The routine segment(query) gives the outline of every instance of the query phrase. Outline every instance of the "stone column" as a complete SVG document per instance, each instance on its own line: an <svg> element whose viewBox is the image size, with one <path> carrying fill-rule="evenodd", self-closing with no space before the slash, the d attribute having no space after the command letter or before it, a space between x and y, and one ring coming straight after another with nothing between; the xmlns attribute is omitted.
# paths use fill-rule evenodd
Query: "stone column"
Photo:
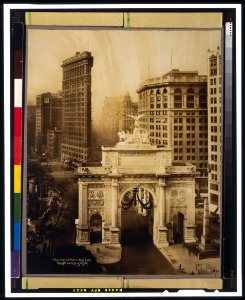
<svg viewBox="0 0 245 300"><path fill-rule="evenodd" d="M111 186L111 227L113 228L117 227L117 213L118 191L118 185L116 181L114 181Z"/></svg>
<svg viewBox="0 0 245 300"><path fill-rule="evenodd" d="M187 216L187 220L185 220L185 224L184 239L185 243L196 243L197 239L196 234L196 229L197 225L195 225L195 188L194 177L193 179L193 183L191 186L190 184L191 190L188 196L187 205L188 211Z"/></svg>
<svg viewBox="0 0 245 300"><path fill-rule="evenodd" d="M112 181L111 188L111 226L110 230L111 234L110 239L110 246L116 247L120 247L121 246L119 240L120 235L120 231L118 227L118 188L117 179L113 179Z"/></svg>
<svg viewBox="0 0 245 300"><path fill-rule="evenodd" d="M211 250L212 248L211 240L209 234L209 207L208 198L205 198L204 203L204 208L203 225L203 233L201 237L201 242L199 246L199 248L203 251Z"/></svg>
<svg viewBox="0 0 245 300"><path fill-rule="evenodd" d="M166 184L165 183L165 179L161 179L160 177L159 182L159 199L158 203L159 209L159 217L158 236L158 246L159 248L169 246L168 239L168 230L166 226L166 199L165 188Z"/></svg>
<svg viewBox="0 0 245 300"><path fill-rule="evenodd" d="M159 183L159 204L160 218L159 223L160 227L164 227L166 222L166 205L165 192L165 188L166 184L164 183Z"/></svg>
<svg viewBox="0 0 245 300"><path fill-rule="evenodd" d="M205 198L204 203L204 209L203 224L203 235L207 237L209 236L209 211L208 198Z"/></svg>
<svg viewBox="0 0 245 300"><path fill-rule="evenodd" d="M88 185L87 183L79 182L79 224L82 226L87 225L87 213L88 190Z"/></svg>
<svg viewBox="0 0 245 300"><path fill-rule="evenodd" d="M89 232L88 219L88 202L87 204L88 198L88 183L78 181L79 189L79 193L78 191L79 199L79 218L77 224L77 234L76 243L82 245L91 243L90 242Z"/></svg>
<svg viewBox="0 0 245 300"><path fill-rule="evenodd" d="M104 195L104 199L105 203L104 202L105 208L105 221L103 231L102 243L104 244L108 244L110 241L110 236L111 234L110 229L111 211L111 184L109 183L105 183Z"/></svg>

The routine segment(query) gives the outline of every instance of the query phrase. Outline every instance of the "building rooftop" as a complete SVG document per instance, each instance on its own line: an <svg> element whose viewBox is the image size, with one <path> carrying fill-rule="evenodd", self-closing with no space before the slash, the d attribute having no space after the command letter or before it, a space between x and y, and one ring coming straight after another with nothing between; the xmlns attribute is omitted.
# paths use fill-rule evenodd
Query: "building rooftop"
<svg viewBox="0 0 245 300"><path fill-rule="evenodd" d="M143 87L149 86L153 86L157 85L166 84L166 86L171 82L175 83L188 81L189 82L203 82L203 83L207 82L207 75L200 75L199 76L198 71L181 71L178 69L172 69L172 70L161 76L157 77L149 78L142 82L137 90L138 93Z"/></svg>
<svg viewBox="0 0 245 300"><path fill-rule="evenodd" d="M91 54L91 52L87 51L83 51L85 52L76 52L75 55L63 61L62 65L60 66L64 67L63 66L79 60L84 58L88 58L92 57Z"/></svg>

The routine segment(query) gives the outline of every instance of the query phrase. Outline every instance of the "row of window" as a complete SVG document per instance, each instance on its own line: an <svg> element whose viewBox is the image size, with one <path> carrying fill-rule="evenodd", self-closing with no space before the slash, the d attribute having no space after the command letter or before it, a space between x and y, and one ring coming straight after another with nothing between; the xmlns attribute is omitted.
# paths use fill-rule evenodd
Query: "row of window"
<svg viewBox="0 0 245 300"><path fill-rule="evenodd" d="M71 89L76 91L76 89L80 90L82 88L80 87L85 87L86 85L90 86L89 85L87 82L83 81L80 82L75 84L70 84L64 83L63 86L63 92L68 89L71 90Z"/></svg>
<svg viewBox="0 0 245 300"><path fill-rule="evenodd" d="M167 115L167 111L165 110L166 111L161 111L157 110L159 111L150 111L150 115L154 115L152 116L157 115Z"/></svg>
<svg viewBox="0 0 245 300"><path fill-rule="evenodd" d="M218 126L211 126L211 132L217 132L218 128ZM220 129L221 131L221 128Z"/></svg>
<svg viewBox="0 0 245 300"><path fill-rule="evenodd" d="M214 163L210 164L210 168L212 172L213 171L217 172L217 164L212 164Z"/></svg>
<svg viewBox="0 0 245 300"><path fill-rule="evenodd" d="M217 174L213 174L212 172L211 177L211 179L217 181L218 179L218 178Z"/></svg>
<svg viewBox="0 0 245 300"><path fill-rule="evenodd" d="M166 138L168 137L167 133L155 132L150 132L150 136L155 137L153 136Z"/></svg>
<svg viewBox="0 0 245 300"><path fill-rule="evenodd" d="M198 145L195 140L187 140L186 143L188 146L191 145ZM178 145L182 146L183 145L183 141L182 140L178 141L175 140L174 143L175 146ZM199 145L203 146L204 145L208 145L208 141L204 140L206 141L199 141Z"/></svg>
<svg viewBox="0 0 245 300"><path fill-rule="evenodd" d="M208 130L208 126L185 126L187 127L183 126L174 126L174 130L179 131L186 130L190 130L188 131L192 130L196 130L198 128L200 130Z"/></svg>
<svg viewBox="0 0 245 300"><path fill-rule="evenodd" d="M194 138L198 137L198 134L192 133L193 134L187 133L186 136L188 138ZM174 138L183 138L183 133L174 133ZM206 133L199 133L199 138L207 138L208 136L208 134Z"/></svg>
<svg viewBox="0 0 245 300"><path fill-rule="evenodd" d="M150 141L150 143L154 144L167 146L168 144L168 140L155 139L151 138Z"/></svg>
<svg viewBox="0 0 245 300"><path fill-rule="evenodd" d="M161 125L163 126L159 125L155 125L157 126L151 125L150 126L150 130L163 130L167 131L168 129L167 125Z"/></svg>
<svg viewBox="0 0 245 300"><path fill-rule="evenodd" d="M212 153L211 158L212 161L217 161L217 155L213 155Z"/></svg>
<svg viewBox="0 0 245 300"><path fill-rule="evenodd" d="M85 64L83 65L72 68L68 70L64 70L63 73L63 80L64 80L88 74L89 66L90 65Z"/></svg>
<svg viewBox="0 0 245 300"><path fill-rule="evenodd" d="M206 148L202 148L198 149L194 148L186 148L186 152L189 153L196 153L194 152L200 153L198 152L203 153L208 152L207 146ZM177 152L181 153L185 152L183 148L183 147L181 148L174 148L174 152L179 153Z"/></svg>
<svg viewBox="0 0 245 300"><path fill-rule="evenodd" d="M211 113L214 114L212 113L216 114L217 112L217 107L211 107Z"/></svg>
<svg viewBox="0 0 245 300"><path fill-rule="evenodd" d="M207 121L207 119L205 118L186 118L186 123L194 123L199 120L199 123L206 123ZM183 120L185 119L181 118L174 118L174 123L183 123Z"/></svg>
<svg viewBox="0 0 245 300"><path fill-rule="evenodd" d="M201 168L207 168L207 163L200 163L199 166Z"/></svg>
<svg viewBox="0 0 245 300"><path fill-rule="evenodd" d="M157 123L167 123L168 119L166 118L151 118L148 120L152 123L156 122Z"/></svg>
<svg viewBox="0 0 245 300"><path fill-rule="evenodd" d="M217 97L210 97L210 100L211 104L217 104ZM221 104L221 97L219 97L219 104Z"/></svg>
<svg viewBox="0 0 245 300"><path fill-rule="evenodd" d="M204 116L208 114L207 110L201 110L197 112L174 112L174 116L196 116L196 117L200 116Z"/></svg>
<svg viewBox="0 0 245 300"><path fill-rule="evenodd" d="M191 161L200 160L207 160L207 156L199 156L199 158L196 156L186 156L187 160L193 160ZM183 160L183 156L182 155L180 156L174 156L174 160Z"/></svg>
<svg viewBox="0 0 245 300"><path fill-rule="evenodd" d="M219 191L219 188L217 184L210 183L210 189L215 191Z"/></svg>

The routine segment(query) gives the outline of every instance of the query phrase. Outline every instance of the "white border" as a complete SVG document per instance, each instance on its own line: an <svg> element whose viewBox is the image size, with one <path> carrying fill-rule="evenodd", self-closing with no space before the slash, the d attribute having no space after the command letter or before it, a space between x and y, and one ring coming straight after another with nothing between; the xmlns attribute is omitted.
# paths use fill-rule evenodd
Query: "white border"
<svg viewBox="0 0 245 300"><path fill-rule="evenodd" d="M11 265L10 228L9 223L11 214L10 211L10 29L10 10L13 9L59 9L108 9L121 8L119 9L144 8L148 9L155 8L232 8L236 9L236 62L237 74L236 78L237 106L236 118L237 132L237 166L237 229L241 228L241 198L242 200L241 185L242 176L241 169L241 163L242 159L241 150L241 111L242 113L241 104L241 4L136 4L108 4L54 5L24 4L4 4L4 101L4 154L5 168L4 172L5 178L5 264L5 297L38 297L36 298L48 296L46 293L11 293ZM146 293L142 294L130 293L88 294L82 293L50 293L48 297L133 297L137 296L144 297L153 297L166 296L170 297L191 296L204 296L208 297L219 296L228 296L226 297L242 296L242 265L241 261L242 253L242 249L241 232L237 231L237 292L223 292L221 293L217 291L208 293L202 290L181 290L177 293L170 293L166 291L162 293Z"/></svg>

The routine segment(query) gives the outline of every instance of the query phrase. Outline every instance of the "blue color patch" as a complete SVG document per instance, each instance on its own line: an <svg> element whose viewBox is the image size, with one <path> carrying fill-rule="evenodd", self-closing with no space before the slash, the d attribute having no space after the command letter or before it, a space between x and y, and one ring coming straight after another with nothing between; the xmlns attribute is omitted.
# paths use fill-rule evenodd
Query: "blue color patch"
<svg viewBox="0 0 245 300"><path fill-rule="evenodd" d="M14 251L19 251L20 249L20 222L14 222Z"/></svg>

